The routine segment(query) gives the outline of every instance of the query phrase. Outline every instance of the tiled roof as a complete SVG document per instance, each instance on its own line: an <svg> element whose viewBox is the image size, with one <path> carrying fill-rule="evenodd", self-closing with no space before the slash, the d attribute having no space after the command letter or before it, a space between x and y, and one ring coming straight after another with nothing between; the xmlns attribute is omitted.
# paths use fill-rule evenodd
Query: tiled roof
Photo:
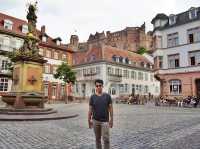
<svg viewBox="0 0 200 149"><path fill-rule="evenodd" d="M133 52L125 50L123 50L109 46L104 46L100 47L94 47L87 51L75 52L73 55L73 59L74 61L73 65L75 66L85 64L90 64L93 62L97 62L102 61L115 63L117 63L113 61L113 57L114 55L118 57L128 58L130 61L135 62L139 64L142 62L148 64L152 65L152 63L147 59L143 56ZM136 67L141 67L139 66L138 66ZM94 60L93 58L94 55Z"/></svg>
<svg viewBox="0 0 200 149"><path fill-rule="evenodd" d="M112 59L114 55L118 57L128 58L130 61L140 63L138 62L150 63L151 65L151 62L143 56L141 55L130 51L124 50L119 49L114 47L109 46L105 46L101 49L103 50L102 54L103 52L103 59L107 61L113 61Z"/></svg>
<svg viewBox="0 0 200 149"><path fill-rule="evenodd" d="M1 13L0 14L0 32L2 32L6 34L11 34L9 35L17 36L22 38L26 36L26 34L24 33L22 33L22 25L26 24L27 26L27 21L22 20L5 14ZM49 47L58 49L72 52L72 50L68 49L66 45L62 44L61 45L57 45L53 38L49 36L45 33L46 34L48 38L47 37L47 42L44 42L40 41L40 45ZM4 27L4 21L5 19L9 20L13 22L13 25L12 30L6 29ZM43 34L40 30L37 30L37 34L38 38L42 39L41 38Z"/></svg>

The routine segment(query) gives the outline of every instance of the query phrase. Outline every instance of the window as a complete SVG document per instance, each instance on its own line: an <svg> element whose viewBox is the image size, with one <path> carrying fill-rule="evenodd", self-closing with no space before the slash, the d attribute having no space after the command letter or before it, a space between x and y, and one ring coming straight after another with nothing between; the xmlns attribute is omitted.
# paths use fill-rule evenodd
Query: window
<svg viewBox="0 0 200 149"><path fill-rule="evenodd" d="M115 68L115 75L119 76L119 68Z"/></svg>
<svg viewBox="0 0 200 149"><path fill-rule="evenodd" d="M131 71L131 77L132 79L136 79L136 72L135 71Z"/></svg>
<svg viewBox="0 0 200 149"><path fill-rule="evenodd" d="M16 48L16 39L14 38L13 37L10 41L10 47L12 48Z"/></svg>
<svg viewBox="0 0 200 149"><path fill-rule="evenodd" d="M188 39L188 43L190 43L199 42L200 40L200 27L195 27L197 28L192 28L188 30L187 31Z"/></svg>
<svg viewBox="0 0 200 149"><path fill-rule="evenodd" d="M112 95L116 95L116 90L113 86L110 91L110 92Z"/></svg>
<svg viewBox="0 0 200 149"><path fill-rule="evenodd" d="M138 85L138 89L139 93L142 93L142 85Z"/></svg>
<svg viewBox="0 0 200 149"><path fill-rule="evenodd" d="M46 50L46 56L47 58L51 58L51 51L50 50Z"/></svg>
<svg viewBox="0 0 200 149"><path fill-rule="evenodd" d="M119 69L119 75L122 76L122 69Z"/></svg>
<svg viewBox="0 0 200 149"><path fill-rule="evenodd" d="M132 93L135 94L135 84L132 84Z"/></svg>
<svg viewBox="0 0 200 149"><path fill-rule="evenodd" d="M50 73L50 65L46 65L44 66L45 68L44 69L45 73Z"/></svg>
<svg viewBox="0 0 200 149"><path fill-rule="evenodd" d="M143 80L143 73L142 72L138 72L138 80Z"/></svg>
<svg viewBox="0 0 200 149"><path fill-rule="evenodd" d="M127 64L129 64L129 59L127 57L125 60L126 65Z"/></svg>
<svg viewBox="0 0 200 149"><path fill-rule="evenodd" d="M26 24L22 25L22 33L26 33L24 34L28 33L28 25L24 25Z"/></svg>
<svg viewBox="0 0 200 149"><path fill-rule="evenodd" d="M0 91L8 91L8 78L0 78Z"/></svg>
<svg viewBox="0 0 200 149"><path fill-rule="evenodd" d="M193 43L194 42L194 38L193 34L189 34L189 43Z"/></svg>
<svg viewBox="0 0 200 149"><path fill-rule="evenodd" d="M180 94L182 90L181 81L179 80L171 80L170 83L170 93L174 95L179 95Z"/></svg>
<svg viewBox="0 0 200 149"><path fill-rule="evenodd" d="M145 73L145 81L148 81L148 73Z"/></svg>
<svg viewBox="0 0 200 149"><path fill-rule="evenodd" d="M168 64L169 68L175 68L179 67L179 54L175 54L177 55L169 55L168 58Z"/></svg>
<svg viewBox="0 0 200 149"><path fill-rule="evenodd" d="M148 90L148 86L146 84L144 87L144 93L148 93L149 91Z"/></svg>
<svg viewBox="0 0 200 149"><path fill-rule="evenodd" d="M156 46L155 44L156 48L162 48L163 47L162 42L162 36L156 36L155 38L156 44L155 42Z"/></svg>
<svg viewBox="0 0 200 149"><path fill-rule="evenodd" d="M58 57L59 53L55 51L54 52L54 59L58 59Z"/></svg>
<svg viewBox="0 0 200 149"><path fill-rule="evenodd" d="M43 55L43 49L40 48L39 51L39 53L42 57Z"/></svg>
<svg viewBox="0 0 200 149"><path fill-rule="evenodd" d="M96 59L95 55L94 54L90 56L90 62L97 60Z"/></svg>
<svg viewBox="0 0 200 149"><path fill-rule="evenodd" d="M161 20L156 20L154 26L154 28L159 27L161 24Z"/></svg>
<svg viewBox="0 0 200 149"><path fill-rule="evenodd" d="M13 22L9 20L4 20L4 28L7 29L12 30Z"/></svg>
<svg viewBox="0 0 200 149"><path fill-rule="evenodd" d="M53 66L53 74L56 74L58 66L57 68L57 66Z"/></svg>
<svg viewBox="0 0 200 149"><path fill-rule="evenodd" d="M76 84L76 93L79 93L79 86L80 85Z"/></svg>
<svg viewBox="0 0 200 149"><path fill-rule="evenodd" d="M107 70L108 74L112 74L110 75L114 74L114 69L112 67L108 67Z"/></svg>
<svg viewBox="0 0 200 149"><path fill-rule="evenodd" d="M47 37L46 36L42 36L42 42L47 42Z"/></svg>
<svg viewBox="0 0 200 149"><path fill-rule="evenodd" d="M2 60L1 69L4 70L8 70L8 61L6 60Z"/></svg>
<svg viewBox="0 0 200 149"><path fill-rule="evenodd" d="M159 56L159 68L163 68L163 56Z"/></svg>
<svg viewBox="0 0 200 149"><path fill-rule="evenodd" d="M62 60L67 60L67 58L66 54L62 54Z"/></svg>
<svg viewBox="0 0 200 149"><path fill-rule="evenodd" d="M44 84L44 96L48 96L48 84Z"/></svg>
<svg viewBox="0 0 200 149"><path fill-rule="evenodd" d="M123 57L120 56L119 58L119 62L122 63L123 63Z"/></svg>
<svg viewBox="0 0 200 149"><path fill-rule="evenodd" d="M52 90L52 98L56 98L57 92L57 86L55 85L53 85Z"/></svg>
<svg viewBox="0 0 200 149"><path fill-rule="evenodd" d="M120 93L124 93L124 84L119 84L119 89Z"/></svg>
<svg viewBox="0 0 200 149"><path fill-rule="evenodd" d="M152 74L150 75L150 79L153 83L153 78L154 78Z"/></svg>
<svg viewBox="0 0 200 149"><path fill-rule="evenodd" d="M96 73L99 74L100 74L100 66L97 66L96 69Z"/></svg>
<svg viewBox="0 0 200 149"><path fill-rule="evenodd" d="M157 85L155 88L155 93L158 93L159 91L159 87Z"/></svg>
<svg viewBox="0 0 200 149"><path fill-rule="evenodd" d="M125 88L124 89L125 93L128 93L129 89L129 85L127 84L125 84Z"/></svg>
<svg viewBox="0 0 200 149"><path fill-rule="evenodd" d="M190 63L191 65L195 65L195 57L193 56L191 57L190 58Z"/></svg>
<svg viewBox="0 0 200 149"><path fill-rule="evenodd" d="M200 51L196 51L194 52L190 52L189 55L190 64L191 66L196 65L200 65Z"/></svg>
<svg viewBox="0 0 200 149"><path fill-rule="evenodd" d="M112 60L115 62L117 62L117 58L114 54L112 57Z"/></svg>
<svg viewBox="0 0 200 149"><path fill-rule="evenodd" d="M59 45L57 46L61 45L61 41L60 40L56 40L56 45Z"/></svg>
<svg viewBox="0 0 200 149"><path fill-rule="evenodd" d="M169 18L169 24L172 25L176 23L176 16L174 15L170 15Z"/></svg>
<svg viewBox="0 0 200 149"><path fill-rule="evenodd" d="M61 96L63 97L65 94L65 85L62 85L61 88Z"/></svg>
<svg viewBox="0 0 200 149"><path fill-rule="evenodd" d="M189 12L189 18L191 19L195 19L197 16L197 9L195 8L191 8Z"/></svg>
<svg viewBox="0 0 200 149"><path fill-rule="evenodd" d="M179 40L178 33L174 33L172 34L168 34L167 37L167 46L170 47L178 46L179 44Z"/></svg>
<svg viewBox="0 0 200 149"><path fill-rule="evenodd" d="M129 78L129 71L127 70L123 70L123 75L125 78Z"/></svg>

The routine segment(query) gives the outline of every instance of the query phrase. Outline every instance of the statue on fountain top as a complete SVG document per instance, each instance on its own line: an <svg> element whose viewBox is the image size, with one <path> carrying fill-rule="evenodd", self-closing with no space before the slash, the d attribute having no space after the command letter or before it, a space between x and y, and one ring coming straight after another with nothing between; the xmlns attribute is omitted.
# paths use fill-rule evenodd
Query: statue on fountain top
<svg viewBox="0 0 200 149"><path fill-rule="evenodd" d="M28 25L28 32L25 38L23 46L19 49L22 54L27 52L28 51L30 56L32 54L34 56L40 55L39 54L39 50L38 43L39 39L37 37L36 25L37 21L37 17L36 13L37 9L37 2L34 3L36 4L29 4L28 9L27 15Z"/></svg>

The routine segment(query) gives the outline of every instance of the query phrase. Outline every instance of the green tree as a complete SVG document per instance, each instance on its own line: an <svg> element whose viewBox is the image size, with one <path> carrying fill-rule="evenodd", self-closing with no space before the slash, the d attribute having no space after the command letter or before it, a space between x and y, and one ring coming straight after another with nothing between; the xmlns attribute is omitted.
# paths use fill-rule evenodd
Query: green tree
<svg viewBox="0 0 200 149"><path fill-rule="evenodd" d="M147 52L147 49L143 47L140 47L138 51L136 52L141 55L142 55Z"/></svg>
<svg viewBox="0 0 200 149"><path fill-rule="evenodd" d="M62 63L57 69L55 75L54 73L54 78L62 80L64 82L69 84L70 83L74 84L76 80L76 76L75 73L70 66L66 63ZM68 102L68 92L67 95L67 100L66 97L66 92L64 92L64 97L66 102Z"/></svg>

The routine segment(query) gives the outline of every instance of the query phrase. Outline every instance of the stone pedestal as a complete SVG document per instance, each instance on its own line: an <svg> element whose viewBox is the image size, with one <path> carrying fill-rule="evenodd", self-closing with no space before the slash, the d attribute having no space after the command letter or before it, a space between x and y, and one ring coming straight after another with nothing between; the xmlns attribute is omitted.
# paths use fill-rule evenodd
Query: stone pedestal
<svg viewBox="0 0 200 149"><path fill-rule="evenodd" d="M33 108L34 107L40 108L44 108L44 104L47 100L48 99L44 99L43 90L43 81L42 77L43 73L43 63L47 61L43 60L39 60L41 61L18 61L14 64L13 73L13 80L12 91L6 95L3 96L2 99L9 106L20 109L29 107Z"/></svg>

